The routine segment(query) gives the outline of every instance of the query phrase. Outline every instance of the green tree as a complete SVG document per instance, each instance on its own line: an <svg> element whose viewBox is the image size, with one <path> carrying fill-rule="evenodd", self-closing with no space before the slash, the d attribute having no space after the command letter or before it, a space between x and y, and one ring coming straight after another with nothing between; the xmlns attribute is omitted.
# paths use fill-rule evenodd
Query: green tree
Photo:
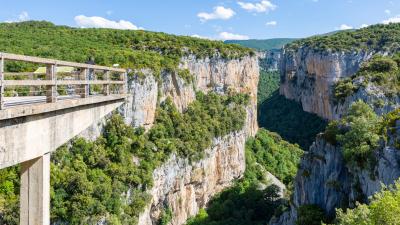
<svg viewBox="0 0 400 225"><path fill-rule="evenodd" d="M365 204L357 204L356 208L352 209L348 209L345 211L341 209L337 210L337 224L342 225L387 225L396 225L400 224L400 181L396 181L394 185L389 187L384 187L381 191L377 193L373 196L369 205Z"/></svg>

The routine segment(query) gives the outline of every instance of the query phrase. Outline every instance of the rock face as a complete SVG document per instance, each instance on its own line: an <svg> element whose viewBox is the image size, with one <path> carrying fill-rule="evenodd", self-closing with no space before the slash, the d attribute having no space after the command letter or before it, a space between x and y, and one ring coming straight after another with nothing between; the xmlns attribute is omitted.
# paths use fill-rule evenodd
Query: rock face
<svg viewBox="0 0 400 225"><path fill-rule="evenodd" d="M400 107L400 95L398 94L394 96L386 96L382 87L378 87L370 83L365 87L360 87L355 93L350 96L346 97L343 102L340 102L336 104L333 104L333 110L336 119L341 118L345 114L347 110L351 105L354 102L358 100L362 100L374 109L374 110L378 115L382 115L392 111Z"/></svg>
<svg viewBox="0 0 400 225"><path fill-rule="evenodd" d="M364 202L368 202L368 198L381 189L381 184L389 185L394 183L400 176L400 152L391 145L382 147L376 154L377 163L372 170L348 167L345 162L340 148L331 145L325 141L322 137L318 137L316 141L302 160L299 170L295 179L294 189L293 204L289 212L284 213L279 219L270 221L270 224L294 225L297 217L297 208L302 205L311 204L315 204L321 207L330 216L334 216L335 212L335 208L346 207L353 207L356 201Z"/></svg>
<svg viewBox="0 0 400 225"><path fill-rule="evenodd" d="M180 68L189 70L194 77L193 83L188 84L181 78L175 74L167 73L162 73L159 80L148 71L141 71L145 74L145 78L136 78L132 79L129 85L129 90L132 95L127 104L126 121L136 126L143 126L150 128L154 120L157 102L165 100L167 97L171 97L176 106L182 111L195 99L195 91L207 92L212 90L222 94L224 94L231 90L236 92L247 93L250 95L250 104L247 108L248 116L248 122L246 127L248 135L255 135L258 128L256 114L257 116L257 90L259 71L258 61L256 57L245 57L241 59L233 60L226 60L219 58L208 58L200 60L193 56L182 58Z"/></svg>
<svg viewBox="0 0 400 225"><path fill-rule="evenodd" d="M267 71L278 71L279 69L280 64L282 55L282 50L278 49L273 49L275 50L271 50L260 52L258 53L260 68L261 69Z"/></svg>
<svg viewBox="0 0 400 225"><path fill-rule="evenodd" d="M304 111L315 113L323 118L331 120L340 118L340 116L347 109L346 106L341 107L337 107L332 98L332 89L334 84L340 79L351 76L358 71L362 63L372 57L373 52L339 52L335 53L327 52L319 52L307 47L303 47L296 50L284 49L281 64L281 80L280 93L289 99L295 100L301 103Z"/></svg>
<svg viewBox="0 0 400 225"><path fill-rule="evenodd" d="M172 210L172 220L171 225L180 225L185 223L188 218L197 214L200 208L204 207L212 196L232 184L233 180L241 177L245 169L245 161L244 150L246 137L256 135L258 127L257 122L257 90L259 70L257 57L245 57L239 60L226 60L219 58L196 59L193 55L182 59L181 68L188 69L194 77L193 83L187 83L177 75L163 72L159 78L152 75L150 71L143 71L145 79L137 77L130 80L129 91L132 95L125 106L126 121L134 126L144 126L147 130L153 125L157 104L170 96L180 111L184 111L188 104L195 100L195 93L199 91L206 92L215 91L221 94L225 94L232 90L238 92L250 94L250 104L246 107L247 113L246 124L242 131L225 136L214 140L211 148L206 150L205 158L197 162L190 162L186 159L178 158L174 155L162 166L153 172L154 186L149 192L152 197L151 202L139 218L139 225L154 225L158 222L160 215L166 207Z"/></svg>
<svg viewBox="0 0 400 225"><path fill-rule="evenodd" d="M153 197L152 203L141 216L139 219L139 225L156 224L162 212L166 206L172 211L173 215L171 224L184 224L188 218L197 214L200 208L205 207L207 203L214 194L231 185L234 179L241 177L245 169L245 163L244 146L247 134L244 131L236 133L214 140L214 144L211 148L206 150L206 156L201 160L192 164L186 159L179 158L173 156L161 167L155 170L153 174L154 182L154 187L150 192Z"/></svg>

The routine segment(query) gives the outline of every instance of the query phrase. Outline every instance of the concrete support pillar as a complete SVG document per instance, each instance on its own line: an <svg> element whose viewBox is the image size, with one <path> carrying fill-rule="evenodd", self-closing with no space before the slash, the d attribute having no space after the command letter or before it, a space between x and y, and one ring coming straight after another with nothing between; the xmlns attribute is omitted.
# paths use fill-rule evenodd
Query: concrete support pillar
<svg viewBox="0 0 400 225"><path fill-rule="evenodd" d="M20 199L20 225L50 225L50 152L41 157L34 159L21 163L21 176Z"/></svg>
<svg viewBox="0 0 400 225"><path fill-rule="evenodd" d="M54 65L47 65L46 68L46 79L49 80L53 81L54 85L51 85L47 86L46 97L46 101L49 103L53 103L57 101L57 96L56 79L56 66Z"/></svg>
<svg viewBox="0 0 400 225"><path fill-rule="evenodd" d="M128 90L127 81L128 83L127 75L128 77L127 72L122 73L120 74L121 78L120 79L125 82L124 83L121 87L120 92L120 94L127 94L127 88Z"/></svg>

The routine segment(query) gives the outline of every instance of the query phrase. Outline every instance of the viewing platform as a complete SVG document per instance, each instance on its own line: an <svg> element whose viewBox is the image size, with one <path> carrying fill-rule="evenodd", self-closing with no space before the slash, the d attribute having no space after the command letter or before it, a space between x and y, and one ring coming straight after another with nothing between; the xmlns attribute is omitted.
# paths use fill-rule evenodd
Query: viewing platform
<svg viewBox="0 0 400 225"><path fill-rule="evenodd" d="M102 119L121 107L125 103L127 96L127 73L125 69L64 61L5 53L0 53L0 169L20 164L21 168L20 199L20 225L50 225L50 158L51 152L55 151L61 146L94 125L99 124ZM11 72L19 69L24 72Z"/></svg>

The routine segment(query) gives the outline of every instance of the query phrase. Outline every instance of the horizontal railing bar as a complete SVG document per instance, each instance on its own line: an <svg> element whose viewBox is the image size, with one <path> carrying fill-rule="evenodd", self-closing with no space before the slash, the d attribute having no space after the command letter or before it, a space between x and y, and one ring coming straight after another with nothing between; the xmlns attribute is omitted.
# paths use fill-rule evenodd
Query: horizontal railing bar
<svg viewBox="0 0 400 225"><path fill-rule="evenodd" d="M4 80L3 82L5 86L46 86L55 85L55 82L51 80Z"/></svg>
<svg viewBox="0 0 400 225"><path fill-rule="evenodd" d="M20 55L7 53L0 53L0 56L6 60L9 60L22 61L35 63L48 64L60 66L67 66L79 68L86 68L98 70L103 70L116 72L123 73L127 71L124 69L110 67L95 65L80 63L64 61L52 59L35 57L31 56Z"/></svg>
<svg viewBox="0 0 400 225"><path fill-rule="evenodd" d="M81 80L57 80L56 82L51 80L5 80L3 81L5 86L43 86L64 85L82 85L87 84L92 85L99 84L117 84L122 85L126 82L122 81L116 81L96 80L87 80L89 81Z"/></svg>
<svg viewBox="0 0 400 225"><path fill-rule="evenodd" d="M91 80L87 81L81 80L57 80L57 85L72 85L89 84L119 84L121 85L125 83L124 81L116 81L98 80Z"/></svg>

